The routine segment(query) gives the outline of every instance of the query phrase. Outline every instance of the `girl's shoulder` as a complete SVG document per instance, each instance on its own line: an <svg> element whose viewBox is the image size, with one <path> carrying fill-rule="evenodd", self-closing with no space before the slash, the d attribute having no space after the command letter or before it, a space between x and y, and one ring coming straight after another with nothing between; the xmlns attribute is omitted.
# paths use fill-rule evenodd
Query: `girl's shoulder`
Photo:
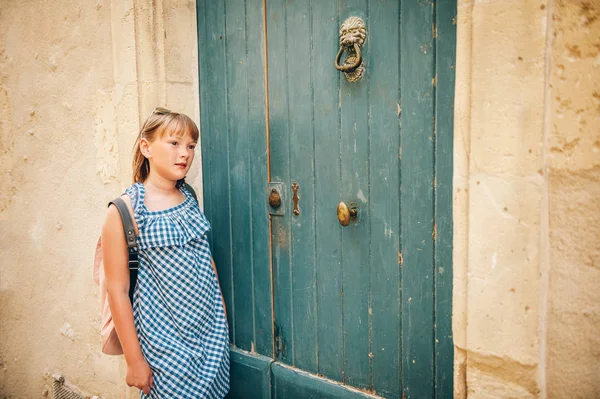
<svg viewBox="0 0 600 399"><path fill-rule="evenodd" d="M141 202L143 199L143 185L139 182L133 184L126 188L122 196L124 199L128 197L129 203L128 205L132 207L134 211L137 211Z"/></svg>

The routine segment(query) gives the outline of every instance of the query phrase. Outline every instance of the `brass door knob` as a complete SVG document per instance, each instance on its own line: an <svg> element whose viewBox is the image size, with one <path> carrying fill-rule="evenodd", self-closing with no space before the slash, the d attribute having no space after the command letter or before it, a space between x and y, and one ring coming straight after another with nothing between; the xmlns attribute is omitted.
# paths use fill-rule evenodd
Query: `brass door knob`
<svg viewBox="0 0 600 399"><path fill-rule="evenodd" d="M352 219L356 219L358 212L358 207L354 204L351 203L349 206L344 202L339 202L337 209L337 216L339 221L342 226L348 226Z"/></svg>
<svg viewBox="0 0 600 399"><path fill-rule="evenodd" d="M269 196L269 202L270 206L274 208L278 208L281 204L281 197L278 191L274 188L273 188Z"/></svg>

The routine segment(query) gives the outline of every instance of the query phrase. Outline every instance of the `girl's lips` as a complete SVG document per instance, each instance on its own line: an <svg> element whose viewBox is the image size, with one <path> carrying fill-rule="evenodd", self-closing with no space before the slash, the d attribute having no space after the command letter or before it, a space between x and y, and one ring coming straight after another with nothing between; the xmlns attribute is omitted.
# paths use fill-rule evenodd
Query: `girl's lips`
<svg viewBox="0 0 600 399"><path fill-rule="evenodd" d="M186 168L187 166L187 164L174 164L177 166L181 168Z"/></svg>

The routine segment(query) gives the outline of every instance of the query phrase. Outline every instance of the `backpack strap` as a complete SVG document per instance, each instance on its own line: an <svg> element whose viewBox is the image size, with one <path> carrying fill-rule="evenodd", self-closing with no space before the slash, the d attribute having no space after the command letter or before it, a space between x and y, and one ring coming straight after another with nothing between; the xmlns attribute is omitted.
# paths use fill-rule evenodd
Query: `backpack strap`
<svg viewBox="0 0 600 399"><path fill-rule="evenodd" d="M120 214L124 230L125 238L128 250L128 266L130 273L130 280L129 297L132 304L133 304L133 294L137 283L137 279L139 264L139 249L136 238L135 231L128 207L123 199L120 197L112 201L110 201L108 205L114 204L118 210Z"/></svg>
<svg viewBox="0 0 600 399"><path fill-rule="evenodd" d="M192 194L193 198L197 201L197 196L195 192L195 191L192 186L187 183L184 182L183 185L187 191L188 191Z"/></svg>

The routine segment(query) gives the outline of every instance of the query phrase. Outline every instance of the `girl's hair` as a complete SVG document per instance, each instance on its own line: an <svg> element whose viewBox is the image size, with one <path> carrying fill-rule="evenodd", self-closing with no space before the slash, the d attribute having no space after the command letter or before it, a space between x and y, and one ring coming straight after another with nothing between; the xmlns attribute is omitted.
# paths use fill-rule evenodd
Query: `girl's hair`
<svg viewBox="0 0 600 399"><path fill-rule="evenodd" d="M188 135L197 143L199 136L199 131L195 123L186 115L174 112L162 107L156 107L141 128L133 148L133 182L144 182L147 178L150 171L149 160L142 155L140 148L140 142L142 138L152 142L167 133L180 137ZM183 185L185 179L181 179L177 183L178 188Z"/></svg>

